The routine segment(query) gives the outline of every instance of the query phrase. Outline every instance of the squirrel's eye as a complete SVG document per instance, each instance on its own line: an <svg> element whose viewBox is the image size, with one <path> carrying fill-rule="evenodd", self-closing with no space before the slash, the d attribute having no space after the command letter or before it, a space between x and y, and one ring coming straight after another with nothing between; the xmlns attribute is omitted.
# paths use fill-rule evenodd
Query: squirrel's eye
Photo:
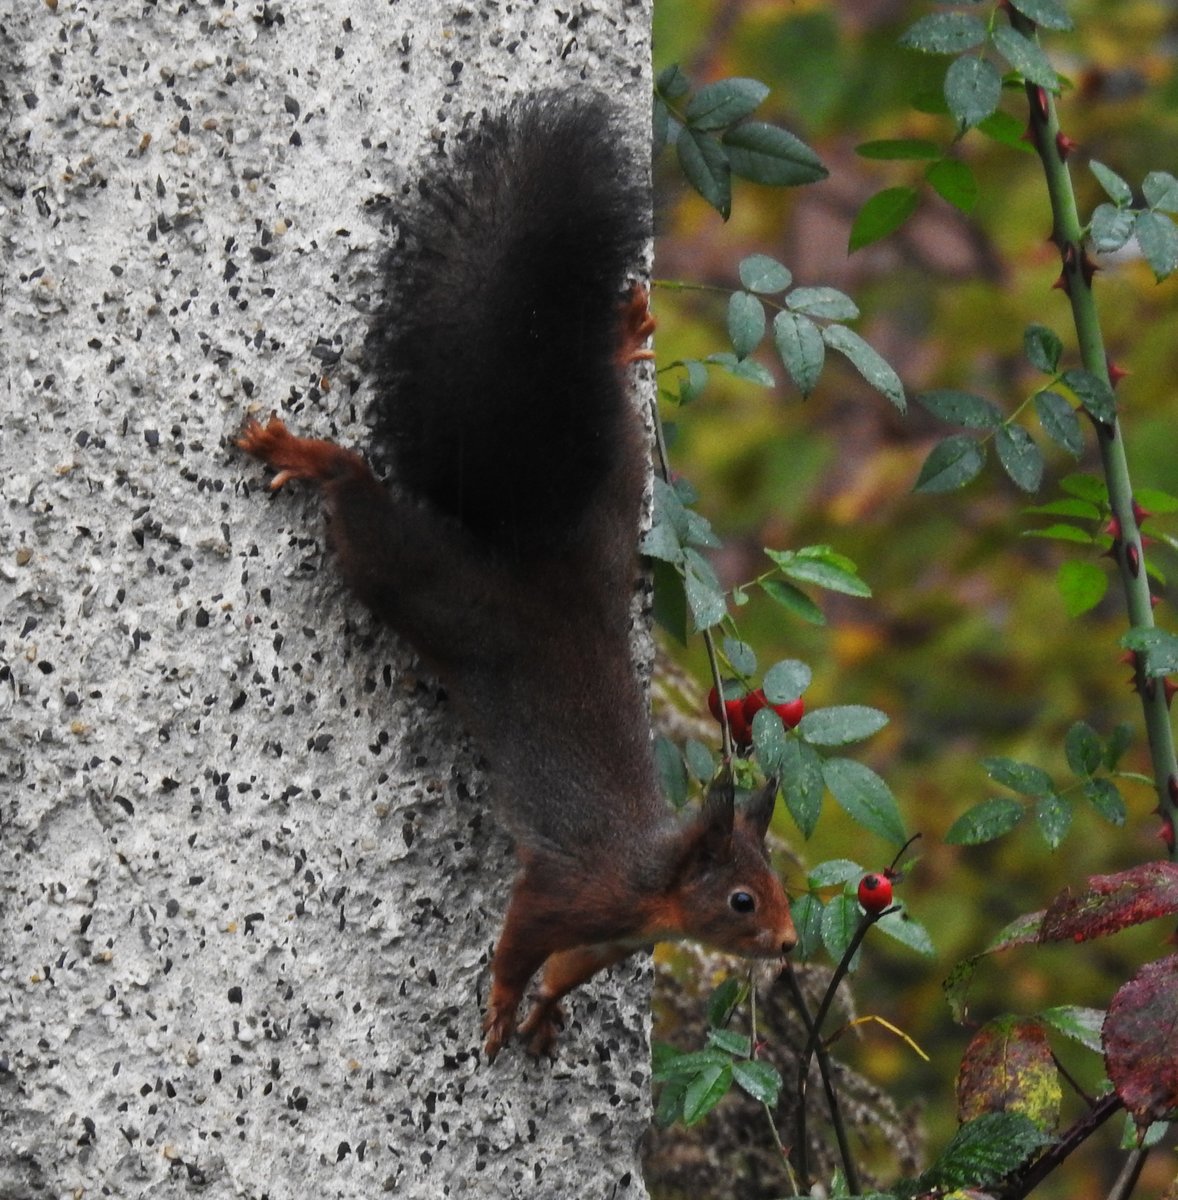
<svg viewBox="0 0 1178 1200"><path fill-rule="evenodd" d="M752 894L745 891L736 891L730 894L729 901L730 906L735 912L743 914L753 913L756 907L756 901Z"/></svg>

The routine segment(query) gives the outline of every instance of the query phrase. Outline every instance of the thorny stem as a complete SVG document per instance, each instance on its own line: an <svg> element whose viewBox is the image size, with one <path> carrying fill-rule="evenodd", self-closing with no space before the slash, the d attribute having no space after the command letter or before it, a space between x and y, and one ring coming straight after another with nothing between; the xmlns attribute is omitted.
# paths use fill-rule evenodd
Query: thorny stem
<svg viewBox="0 0 1178 1200"><path fill-rule="evenodd" d="M850 1192L854 1194L860 1192L860 1184L832 1076L830 1058L820 1035L815 1044L815 1054L842 1162L844 1175ZM814 1037L815 1025L804 996L793 972L792 966L786 966L779 976L786 984L795 1008L799 1014L810 1038ZM800 1106L796 1116L799 1146L805 1145L806 1127L804 1106Z"/></svg>
<svg viewBox="0 0 1178 1200"><path fill-rule="evenodd" d="M1014 1177L1011 1188L1003 1190L1004 1200L1021 1200L1026 1196L1108 1119L1121 1109L1122 1104L1115 1092L1109 1092L1098 1100L1095 1106L1074 1123L1067 1131L1040 1156Z"/></svg>
<svg viewBox="0 0 1178 1200"><path fill-rule="evenodd" d="M1044 171L1053 216L1052 237L1064 261L1059 285L1069 299L1084 369L1111 387L1112 383L1092 283L1094 266L1086 251L1071 178L1067 167L1054 100L1048 90L1028 82L1025 86L1029 102L1031 135ZM1152 629L1155 624L1128 464L1119 422L1093 420L1116 531L1112 548L1126 599L1129 621L1133 628ZM1162 680L1146 676L1142 654L1134 655L1135 686L1140 695L1161 815L1170 822L1171 829L1178 828L1178 771L1168 705ZM1035 24L1016 10L1009 11L1012 27L1028 38L1035 38ZM1170 859L1178 858L1178 848L1173 837L1166 842Z"/></svg>

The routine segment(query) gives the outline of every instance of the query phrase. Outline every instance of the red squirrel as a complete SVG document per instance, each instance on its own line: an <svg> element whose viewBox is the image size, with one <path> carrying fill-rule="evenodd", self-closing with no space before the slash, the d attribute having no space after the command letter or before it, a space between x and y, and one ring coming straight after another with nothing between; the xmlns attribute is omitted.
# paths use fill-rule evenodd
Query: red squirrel
<svg viewBox="0 0 1178 1200"><path fill-rule="evenodd" d="M514 838L519 870L492 963L492 986L484 1025L486 1055L493 1059L516 1028L516 1011L531 978L543 968L538 997L519 1030L534 1055L548 1053L563 1022L560 999L594 973L659 940L689 938L724 951L759 958L780 957L797 942L786 896L763 847L777 785L737 806L730 775L713 783L698 814L684 819L669 810L656 778L648 706L630 654L631 599L639 577L637 546L649 451L642 421L628 397L626 371L654 327L643 290L624 287L650 236L650 201L618 139L615 115L599 95L534 95L489 118L424 179L409 223L410 251L389 259L386 299L369 335L375 382L372 420L377 444L391 459L392 484L382 485L359 454L330 442L297 437L276 417L247 423L238 445L276 471L271 488L299 478L319 485L337 565L350 588L375 616L407 639L445 687L489 763L496 812Z"/></svg>

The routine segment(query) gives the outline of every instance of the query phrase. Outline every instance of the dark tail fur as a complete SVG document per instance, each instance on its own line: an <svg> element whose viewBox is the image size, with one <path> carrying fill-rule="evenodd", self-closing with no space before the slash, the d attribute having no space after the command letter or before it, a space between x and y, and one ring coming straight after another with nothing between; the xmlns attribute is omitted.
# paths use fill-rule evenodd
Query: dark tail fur
<svg viewBox="0 0 1178 1200"><path fill-rule="evenodd" d="M651 232L649 191L622 145L612 109L600 95L576 92L533 96L486 120L470 140L421 181L421 205L409 214L409 251L391 255L385 304L371 338L378 390L372 414L378 444L391 456L398 484L460 519L477 538L495 548L528 555L552 549L581 519L616 457L626 396L616 360L623 284Z"/></svg>

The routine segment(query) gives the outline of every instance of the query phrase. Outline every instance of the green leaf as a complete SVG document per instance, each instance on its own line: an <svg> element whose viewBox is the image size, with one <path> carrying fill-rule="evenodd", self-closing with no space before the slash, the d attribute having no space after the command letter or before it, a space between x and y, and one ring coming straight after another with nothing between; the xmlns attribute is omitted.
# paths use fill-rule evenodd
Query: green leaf
<svg viewBox="0 0 1178 1200"><path fill-rule="evenodd" d="M724 654L732 668L736 673L742 676L750 676L754 674L757 668L757 659L753 648L743 641L730 637L725 637L722 644Z"/></svg>
<svg viewBox="0 0 1178 1200"><path fill-rule="evenodd" d="M1150 514L1166 514L1178 512L1178 498L1166 492L1159 489L1144 487L1136 490L1136 498L1141 506Z"/></svg>
<svg viewBox="0 0 1178 1200"><path fill-rule="evenodd" d="M1125 802L1115 784L1110 779L1090 779L1082 786L1085 797L1093 806L1103 819L1118 828L1124 825L1127 815Z"/></svg>
<svg viewBox="0 0 1178 1200"><path fill-rule="evenodd" d="M737 126L723 135L723 144L727 151L733 173L753 182L771 186L795 186L822 180L829 173L816 154L805 143L785 130L763 123L750 121Z"/></svg>
<svg viewBox="0 0 1178 1200"><path fill-rule="evenodd" d="M824 904L814 895L808 892L791 900L790 907L791 917L798 936L798 942L793 955L803 960L812 959L822 946L821 933Z"/></svg>
<svg viewBox="0 0 1178 1200"><path fill-rule="evenodd" d="M1130 630L1121 637L1120 643L1123 647L1145 655L1144 669L1147 676L1154 678L1170 674L1178 673L1178 635L1157 629L1139 627Z"/></svg>
<svg viewBox="0 0 1178 1200"><path fill-rule="evenodd" d="M804 715L797 728L798 735L809 744L819 746L844 746L867 739L888 724L888 716L878 709L859 705L844 705L816 709Z"/></svg>
<svg viewBox="0 0 1178 1200"><path fill-rule="evenodd" d="M1035 150L1025 138L1026 126L1011 114L998 110L977 125L978 131L1000 144L1024 154L1034 154Z"/></svg>
<svg viewBox="0 0 1178 1200"><path fill-rule="evenodd" d="M1012 7L1043 28L1064 31L1072 29L1073 25L1071 18L1059 0L1011 0Z"/></svg>
<svg viewBox="0 0 1178 1200"><path fill-rule="evenodd" d="M664 736L660 735L655 738L654 748L657 771L664 794L674 808L681 809L686 803L688 794L687 777L682 756L676 746Z"/></svg>
<svg viewBox="0 0 1178 1200"><path fill-rule="evenodd" d="M953 845L976 845L992 841L1011 831L1026 814L1023 806L1006 797L992 797L974 806L954 821L945 835L945 843Z"/></svg>
<svg viewBox="0 0 1178 1200"><path fill-rule="evenodd" d="M1075 498L1064 498L1041 505L1029 506L1023 509L1025 514L1066 516L1096 522L1101 520L1102 514L1099 508L1088 501Z"/></svg>
<svg viewBox="0 0 1178 1200"><path fill-rule="evenodd" d="M1035 815L1041 834L1051 850L1056 850L1071 827L1073 813L1070 804L1059 796L1054 794L1037 798L1035 805Z"/></svg>
<svg viewBox="0 0 1178 1200"><path fill-rule="evenodd" d="M733 377L754 383L764 388L773 388L775 384L772 374L760 363L752 359L738 359L733 355L724 355L718 354L708 356L708 362L714 362L730 373Z"/></svg>
<svg viewBox="0 0 1178 1200"><path fill-rule="evenodd" d="M653 613L658 625L682 645L686 645L688 633L686 599L682 576L672 564L657 559L652 561L650 568L654 590Z"/></svg>
<svg viewBox="0 0 1178 1200"><path fill-rule="evenodd" d="M921 18L906 30L899 40L901 46L932 54L957 54L986 42L987 33L986 27L982 21L970 14L952 13L936 13Z"/></svg>
<svg viewBox="0 0 1178 1200"><path fill-rule="evenodd" d="M711 749L696 739L687 739L683 748L684 757L688 771L697 782L706 783L712 779L715 773L716 765Z"/></svg>
<svg viewBox="0 0 1178 1200"><path fill-rule="evenodd" d="M831 958L836 962L841 961L853 937L861 918L858 903L854 897L841 893L823 907L821 927L822 940ZM851 962L851 970L856 964L860 953L858 950Z"/></svg>
<svg viewBox="0 0 1178 1200"><path fill-rule="evenodd" d="M1079 1006L1057 1006L1042 1011L1036 1015L1043 1023L1069 1039L1098 1054L1103 1054L1101 1031L1106 1014L1104 1010Z"/></svg>
<svg viewBox="0 0 1178 1200"><path fill-rule="evenodd" d="M845 859L834 859L818 864L807 873L807 886L815 890L837 886L841 887L852 880L856 880L864 874L864 868L856 862Z"/></svg>
<svg viewBox="0 0 1178 1200"><path fill-rule="evenodd" d="M751 1041L748 1036L735 1031L723 1028L713 1028L708 1031L708 1044L731 1055L746 1057L750 1054L752 1049Z"/></svg>
<svg viewBox="0 0 1178 1200"><path fill-rule="evenodd" d="M1140 211L1135 215L1134 232L1139 246L1159 283L1178 269L1178 230L1170 217L1153 211Z"/></svg>
<svg viewBox="0 0 1178 1200"><path fill-rule="evenodd" d="M891 913L879 918L875 927L890 937L920 954L931 957L935 954L935 948L926 928L919 922L913 919L903 910Z"/></svg>
<svg viewBox="0 0 1178 1200"><path fill-rule="evenodd" d="M1025 429L1018 425L1004 424L997 432L995 439L995 448L1000 462L1010 479L1021 489L1028 492L1034 492L1039 488L1044 468L1042 453Z"/></svg>
<svg viewBox="0 0 1178 1200"><path fill-rule="evenodd" d="M730 1057L720 1050L714 1047L692 1052L680 1052L671 1046L659 1045L653 1077L656 1082L664 1082L677 1079L690 1080L711 1067L720 1067L730 1064Z"/></svg>
<svg viewBox="0 0 1178 1200"><path fill-rule="evenodd" d="M766 777L782 777L782 761L785 755L788 739L781 719L772 709L765 707L756 712L752 722L752 733L754 750L757 762Z"/></svg>
<svg viewBox="0 0 1178 1200"><path fill-rule="evenodd" d="M820 608L803 592L792 584L780 580L770 579L759 582L761 589L779 605L794 615L807 622L816 625L826 625L826 619Z"/></svg>
<svg viewBox="0 0 1178 1200"><path fill-rule="evenodd" d="M823 765L823 774L827 787L838 803L859 825L896 846L904 845L906 835L895 798L884 780L870 768L854 760L838 757L826 759Z"/></svg>
<svg viewBox="0 0 1178 1200"><path fill-rule="evenodd" d="M1108 383L1083 368L1074 368L1063 373L1060 381L1075 394L1087 412L1098 421L1104 424L1112 424L1116 417L1116 404L1115 397Z"/></svg>
<svg viewBox="0 0 1178 1200"><path fill-rule="evenodd" d="M687 180L703 198L727 221L731 210L731 187L729 158L724 149L713 137L685 128L676 141L678 160Z"/></svg>
<svg viewBox="0 0 1178 1200"><path fill-rule="evenodd" d="M708 1025L713 1029L725 1026L734 1011L747 997L748 987L745 977L739 974L731 974L714 989L708 1001L707 1014ZM655 1070L659 1069L656 1061Z"/></svg>
<svg viewBox="0 0 1178 1200"><path fill-rule="evenodd" d="M1132 189L1123 178L1102 163L1092 158L1089 163L1090 169L1105 192L1118 207L1124 207L1130 205L1133 199Z"/></svg>
<svg viewBox="0 0 1178 1200"><path fill-rule="evenodd" d="M759 81L747 78L730 78L705 85L692 98L685 111L685 118L690 128L707 131L716 131L725 128L746 117L758 107L768 95L770 89Z"/></svg>
<svg viewBox="0 0 1178 1200"><path fill-rule="evenodd" d="M684 360L677 364L685 369L686 375L680 384L678 397L680 404L686 404L696 399L706 386L708 381L708 375L706 365L697 360Z"/></svg>
<svg viewBox="0 0 1178 1200"><path fill-rule="evenodd" d="M875 160L912 160L935 159L940 156L941 150L935 143L921 139L904 138L902 139L880 139L863 143L855 147L855 153L864 158Z"/></svg>
<svg viewBox="0 0 1178 1200"><path fill-rule="evenodd" d="M950 112L961 125L968 128L978 125L995 113L1001 98L1001 75L987 59L974 56L962 56L951 63L945 76L944 93Z"/></svg>
<svg viewBox="0 0 1178 1200"><path fill-rule="evenodd" d="M980 193L979 186L972 170L967 164L955 159L942 159L929 167L925 173L925 178L933 189L946 201L962 212L969 213L975 207Z"/></svg>
<svg viewBox="0 0 1178 1200"><path fill-rule="evenodd" d="M1024 353L1034 367L1045 374L1053 375L1057 372L1062 352L1062 341L1052 329L1039 324L1030 324L1024 332Z"/></svg>
<svg viewBox="0 0 1178 1200"><path fill-rule="evenodd" d="M806 317L792 312L782 311L776 314L773 325L775 345L785 367L795 385L803 396L809 396L816 386L825 361L825 346L819 328Z"/></svg>
<svg viewBox="0 0 1178 1200"><path fill-rule="evenodd" d="M770 1106L776 1105L782 1083L781 1076L771 1064L757 1060L744 1059L733 1063L733 1072L736 1083L755 1100Z"/></svg>
<svg viewBox="0 0 1178 1200"><path fill-rule="evenodd" d="M1103 599L1108 587L1108 577L1098 565L1085 561L1068 560L1062 563L1057 573L1056 582L1057 588L1064 602L1066 612L1071 617L1077 617L1092 609Z"/></svg>
<svg viewBox="0 0 1178 1200"><path fill-rule="evenodd" d="M970 482L980 473L985 461L984 449L980 443L967 435L954 435L938 443L925 461L914 486L916 492L934 494L949 492L963 487Z"/></svg>
<svg viewBox="0 0 1178 1200"><path fill-rule="evenodd" d="M1024 531L1023 536L1043 538L1066 541L1078 544L1089 545L1094 542L1093 536L1086 531L1071 525L1055 524L1042 529Z"/></svg>
<svg viewBox="0 0 1178 1200"><path fill-rule="evenodd" d="M1178 213L1178 178L1167 172L1159 171L1152 171L1146 175L1142 185L1142 191L1146 201L1151 208L1171 213Z"/></svg>
<svg viewBox="0 0 1178 1200"><path fill-rule="evenodd" d="M1059 89L1060 82L1046 55L1038 44L1009 26L999 25L992 31L992 40L995 47L1015 71L1021 74L1024 79L1056 93Z"/></svg>
<svg viewBox="0 0 1178 1200"><path fill-rule="evenodd" d="M1060 482L1060 489L1071 495L1084 499L1099 506L1108 506L1108 496L1107 489L1102 479L1094 475L1084 474L1072 474L1063 478Z"/></svg>
<svg viewBox="0 0 1178 1200"><path fill-rule="evenodd" d="M988 400L972 393L956 389L935 389L916 395L916 402L932 415L947 423L973 428L996 429L1002 424L1002 415L998 407Z"/></svg>
<svg viewBox="0 0 1178 1200"><path fill-rule="evenodd" d="M670 115L666 103L659 95L655 94L652 99L652 158L657 158L667 146L670 132Z"/></svg>
<svg viewBox="0 0 1178 1200"><path fill-rule="evenodd" d="M1134 214L1132 210L1107 203L1101 203L1094 211L1091 219L1089 231L1094 247L1101 253L1112 253L1122 248L1129 240L1133 234L1134 226Z"/></svg>
<svg viewBox="0 0 1178 1200"><path fill-rule="evenodd" d="M918 203L918 194L916 188L909 186L887 188L877 193L866 202L855 216L849 238L849 252L853 252L888 236L901 227L915 213Z"/></svg>
<svg viewBox="0 0 1178 1200"><path fill-rule="evenodd" d="M1054 791L1054 784L1049 774L1037 766L1002 756L992 756L981 759L982 765L994 781L1022 795L1034 797L1048 795Z"/></svg>
<svg viewBox="0 0 1178 1200"><path fill-rule="evenodd" d="M901 412L906 412L906 399L902 383L893 368L859 335L845 326L834 324L822 328L822 336L827 346L844 355L852 364L867 383L892 403Z"/></svg>
<svg viewBox="0 0 1178 1200"><path fill-rule="evenodd" d="M850 320L859 317L859 310L851 298L833 287L798 287L786 297L786 305L791 311L813 317L838 320Z"/></svg>
<svg viewBox="0 0 1178 1200"><path fill-rule="evenodd" d="M798 660L784 660L773 665L764 675L763 688L766 698L771 705L787 703L800 697L809 686L812 679L811 668L805 663Z"/></svg>
<svg viewBox="0 0 1178 1200"><path fill-rule="evenodd" d="M820 813L825 786L822 769L822 761L816 750L796 737L787 737L780 761L782 791L786 806L803 836L808 839L815 829Z"/></svg>
<svg viewBox="0 0 1178 1200"><path fill-rule="evenodd" d="M739 265L739 275L742 283L748 291L760 294L773 294L781 292L788 288L792 281L792 274L785 266L772 257L761 254L754 254L743 259Z"/></svg>
<svg viewBox="0 0 1178 1200"><path fill-rule="evenodd" d="M1077 721L1069 729L1065 737L1065 753L1069 767L1077 776L1090 777L1101 767L1103 753L1100 739L1090 725L1082 721Z"/></svg>
<svg viewBox="0 0 1178 1200"><path fill-rule="evenodd" d="M1128 722L1120 722L1114 728L1105 746L1103 762L1106 769L1115 770L1122 756L1132 743L1134 732L1134 726Z"/></svg>
<svg viewBox="0 0 1178 1200"><path fill-rule="evenodd" d="M657 78L655 86L658 93L669 100L676 100L687 94L690 89L690 82L688 78L677 64L671 64L660 72Z"/></svg>
<svg viewBox="0 0 1178 1200"><path fill-rule="evenodd" d="M1084 449L1083 435L1079 420L1074 409L1064 397L1053 391L1041 391L1034 396L1034 406L1042 428L1049 438L1074 457L1079 457Z"/></svg>
<svg viewBox="0 0 1178 1200"><path fill-rule="evenodd" d="M727 319L728 334L738 358L744 359L755 350L763 338L766 330L766 316L762 301L747 292L740 291L732 293L729 300Z"/></svg>
<svg viewBox="0 0 1178 1200"><path fill-rule="evenodd" d="M707 1067L696 1076L687 1086L683 1101L683 1123L689 1127L699 1122L711 1112L727 1093L731 1085L733 1074L731 1061L722 1065Z"/></svg>
<svg viewBox="0 0 1178 1200"><path fill-rule="evenodd" d="M852 561L824 546L813 546L794 551L783 551L766 548L766 555L791 579L860 598L871 597L871 589L858 575Z"/></svg>
<svg viewBox="0 0 1178 1200"><path fill-rule="evenodd" d="M720 623L728 613L724 592L711 567L696 551L688 550L685 554L686 566L685 589L688 605L697 631L702 631Z"/></svg>
<svg viewBox="0 0 1178 1200"><path fill-rule="evenodd" d="M1028 1116L1015 1112L990 1112L982 1115L960 1127L938 1159L920 1178L921 1184L946 1190L965 1187L984 1188L1000 1182L1014 1172L1039 1148L1054 1140L1042 1131Z"/></svg>

